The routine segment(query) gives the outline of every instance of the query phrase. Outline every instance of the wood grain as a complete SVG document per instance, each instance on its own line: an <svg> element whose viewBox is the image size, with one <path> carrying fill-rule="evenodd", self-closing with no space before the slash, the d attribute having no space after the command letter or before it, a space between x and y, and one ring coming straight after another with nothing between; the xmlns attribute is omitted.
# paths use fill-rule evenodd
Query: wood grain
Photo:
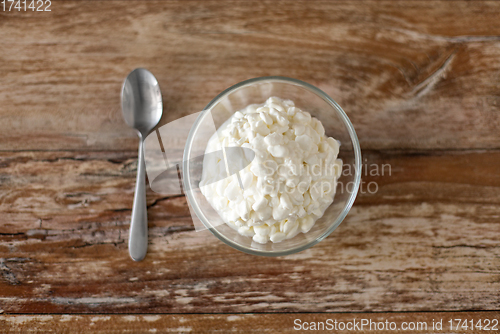
<svg viewBox="0 0 500 334"><path fill-rule="evenodd" d="M165 115L161 124L200 110L222 90L242 80L265 75L281 75L302 79L324 90L342 105L354 123L363 149L498 149L500 50L499 2L491 1L422 2L418 1L284 1L277 5L271 1L195 1L55 1L50 12L0 12L1 45L0 54L0 150L136 150L135 133L126 127L120 114L119 95L122 81L130 70L138 66L150 69L159 79L165 103Z"/></svg>
<svg viewBox="0 0 500 334"><path fill-rule="evenodd" d="M117 332L224 332L293 333L293 320L316 321L368 318L379 321L419 321L500 318L500 139L499 135L500 3L493 1L198 1L52 1L52 12L0 12L0 296L0 332L112 333ZM128 72L137 67L147 67L160 79L165 113L160 125L201 110L219 92L244 79L277 74L300 79L319 87L339 102L355 125L363 150L365 172L361 192L345 222L323 242L298 254L276 258L253 257L226 246L208 232L195 232L184 197L147 193L150 249L146 261L135 263L128 257L127 240L137 161L137 136L122 120L119 101L121 85ZM374 175L373 166L390 165L389 173ZM471 330L444 331L438 333L485 333Z"/></svg>
<svg viewBox="0 0 500 334"><path fill-rule="evenodd" d="M500 312L455 312L451 313L437 312L429 313L365 313L319 314L315 313L281 314L220 314L152 315L53 315L16 315L0 316L0 327L8 333L24 333L28 331L59 333L203 333L290 333L297 332L294 328L294 321L298 318L300 326L312 326L312 322L318 323L322 322L326 329L314 331L316 333L333 333L327 328L329 318L334 327L335 321L344 323L357 321L359 326L363 318L374 323L389 321L393 323L399 329L414 325L422 326L427 325L428 330L415 331L429 334L433 333L446 334L464 333L471 334L484 334L485 330L466 330L461 328L450 330L449 321L455 319L464 319L473 320L475 325L479 320L492 319L499 319ZM399 330L372 330L367 326L360 330L355 330L354 333L380 333L384 334L395 333L408 333L408 331ZM432 330L432 325L443 321L443 330ZM352 333L353 331L339 330L334 333Z"/></svg>
<svg viewBox="0 0 500 334"><path fill-rule="evenodd" d="M383 176L364 176L364 182L377 182L379 189L375 194L361 193L345 222L329 237L312 248L297 254L278 258L262 258L241 253L223 244L207 231L195 233L184 197L165 198L148 192L150 239L150 249L145 261L137 263L130 260L127 251L127 237L136 162L130 153L110 152L5 152L1 160L2 191L0 200L0 307L4 313L173 313L268 312L354 312L496 310L500 309L500 219L500 178L497 172L500 166L500 151L425 154L365 151L365 166L390 164L392 169Z"/></svg>

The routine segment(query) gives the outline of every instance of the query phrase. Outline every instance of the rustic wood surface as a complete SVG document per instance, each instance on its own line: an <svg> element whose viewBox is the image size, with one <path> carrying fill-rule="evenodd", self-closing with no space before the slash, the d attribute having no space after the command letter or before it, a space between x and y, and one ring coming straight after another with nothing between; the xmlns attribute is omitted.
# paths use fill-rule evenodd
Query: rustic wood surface
<svg viewBox="0 0 500 334"><path fill-rule="evenodd" d="M51 12L0 12L1 41L0 56L0 112L3 120L0 125L0 150L136 150L136 133L124 126L119 107L119 95L122 81L131 69L140 66L148 68L158 77L164 98L166 115L163 123L200 110L222 90L242 80L265 75L282 75L304 80L323 89L345 108L355 125L364 149L431 149L498 148L499 104L500 45L499 4L494 1L467 2L388 1L384 2L290 1L282 3L255 1L54 1Z"/></svg>
<svg viewBox="0 0 500 334"><path fill-rule="evenodd" d="M355 1L107 1L52 1L52 12L0 12L0 274L0 330L15 332L26 330L64 332L161 330L168 326L172 332L202 332L210 329L281 333L293 331L293 319L348 319L352 314L322 312L406 312L410 313L368 313L366 317L404 320L459 317L500 318L500 82L500 3L492 1ZM313 248L291 256L275 258L254 257L229 248L206 231L195 233L184 196L163 197L148 190L150 252L142 263L129 260L127 240L137 161L137 137L122 119L119 101L121 82L133 67L147 67L158 77L163 92L165 114L161 124L202 109L217 93L244 79L266 75L281 75L302 79L323 89L341 104L353 122L361 142L365 166L391 164L391 175L363 175L364 189L344 223L333 234ZM368 192L367 182L377 182L378 188L374 194Z"/></svg>
<svg viewBox="0 0 500 334"><path fill-rule="evenodd" d="M0 175L4 174L0 222L1 227L2 277L0 284L2 308L6 313L54 313L77 312L93 313L126 312L152 313L233 312L309 312L471 310L495 310L500 308L500 254L498 221L500 200L500 152L407 155L365 151L365 158L372 164L387 163L391 165L391 175L364 178L364 182L377 182L379 189L376 194L361 193L346 220L334 233L315 247L294 255L276 258L262 258L241 253L223 244L207 231L195 233L184 196L165 198L148 192L150 245L148 256L142 263L131 262L127 250L127 237L135 175L133 154L114 152L20 152L3 154Z"/></svg>

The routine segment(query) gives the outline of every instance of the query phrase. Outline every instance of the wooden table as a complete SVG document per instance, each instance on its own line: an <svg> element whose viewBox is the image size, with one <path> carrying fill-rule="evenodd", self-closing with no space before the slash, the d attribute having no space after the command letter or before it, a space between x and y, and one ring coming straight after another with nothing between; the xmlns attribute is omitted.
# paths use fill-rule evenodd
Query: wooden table
<svg viewBox="0 0 500 334"><path fill-rule="evenodd" d="M428 333L494 333L490 331L448 328L449 319L500 319L500 3L492 1L280 1L52 1L51 12L0 12L0 319L1 332L41 331L118 333L123 332L225 332L292 333L297 323L369 319L379 321L429 323ZM312 248L288 257L266 258L247 255L226 246L208 232L194 232L184 196L163 197L148 190L149 254L143 262L131 262L126 248L137 161L137 136L122 120L119 99L121 84L128 72L137 67L149 68L159 79L165 103L162 124L200 110L219 92L240 81L257 76L282 75L303 80L324 90L342 105L355 126L363 152L364 164L391 164L391 175L363 175L363 182L376 182L378 191L361 193L344 223L331 236ZM431 323L443 320L443 330L432 330ZM406 332L383 329L377 333ZM358 333L375 333L366 328Z"/></svg>

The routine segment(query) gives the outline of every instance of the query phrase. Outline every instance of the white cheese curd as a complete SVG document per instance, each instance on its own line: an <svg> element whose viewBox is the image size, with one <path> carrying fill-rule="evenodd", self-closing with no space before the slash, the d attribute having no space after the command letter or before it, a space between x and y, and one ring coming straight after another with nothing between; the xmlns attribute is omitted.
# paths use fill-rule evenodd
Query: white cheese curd
<svg viewBox="0 0 500 334"><path fill-rule="evenodd" d="M339 145L338 141L330 137L326 137L322 123L307 112L295 107L294 101L271 97L262 105L250 105L236 113L221 126L208 142L206 153L214 152L227 147L240 147L252 149L256 155L249 165L251 158L243 155L241 165L246 167L239 172L241 184L236 174L227 177L226 162L222 159L216 162L205 159L200 187L201 191L211 205L228 225L237 230L240 235L251 237L257 243L278 242L291 238L301 232L306 234L333 201L338 178L341 174L342 161L338 159Z"/></svg>

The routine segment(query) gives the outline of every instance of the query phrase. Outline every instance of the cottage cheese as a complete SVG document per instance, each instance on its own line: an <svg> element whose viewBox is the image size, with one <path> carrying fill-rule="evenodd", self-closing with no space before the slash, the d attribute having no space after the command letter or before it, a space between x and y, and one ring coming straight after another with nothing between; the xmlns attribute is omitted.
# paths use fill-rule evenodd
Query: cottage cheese
<svg viewBox="0 0 500 334"><path fill-rule="evenodd" d="M220 177L227 171L224 159L209 162L205 160L200 188L204 196L225 222L244 236L252 237L257 243L279 242L309 231L333 201L338 178L341 173L342 161L338 158L339 142L331 137L326 137L322 123L307 112L295 107L294 101L271 97L264 104L248 106L244 109L233 114L210 139L207 145L206 153L213 152L228 147L240 147L252 149L255 155L250 164L251 157L243 155L239 160L244 168L237 174L227 177Z"/></svg>

